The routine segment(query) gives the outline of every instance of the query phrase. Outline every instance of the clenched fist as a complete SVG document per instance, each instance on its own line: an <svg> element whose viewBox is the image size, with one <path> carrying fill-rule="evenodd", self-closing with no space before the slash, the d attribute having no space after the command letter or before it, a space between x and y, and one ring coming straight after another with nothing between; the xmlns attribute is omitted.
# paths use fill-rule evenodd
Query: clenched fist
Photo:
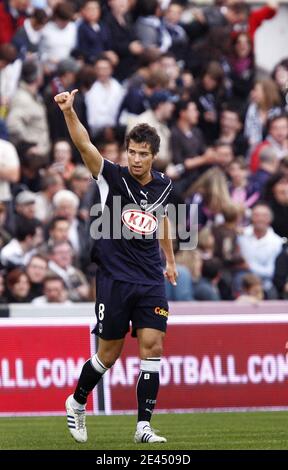
<svg viewBox="0 0 288 470"><path fill-rule="evenodd" d="M55 102L59 105L60 109L64 112L65 111L70 110L73 108L74 98L76 94L78 91L78 89L74 89L71 93L69 92L64 92L57 94L54 98Z"/></svg>

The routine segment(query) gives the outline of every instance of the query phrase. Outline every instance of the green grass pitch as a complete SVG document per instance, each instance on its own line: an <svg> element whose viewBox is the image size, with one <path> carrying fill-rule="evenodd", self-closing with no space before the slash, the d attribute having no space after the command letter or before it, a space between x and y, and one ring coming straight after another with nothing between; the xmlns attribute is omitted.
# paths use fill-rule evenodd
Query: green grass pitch
<svg viewBox="0 0 288 470"><path fill-rule="evenodd" d="M87 420L88 434L88 442L84 444L77 444L70 436L66 427L65 417L4 418L0 418L0 449L45 450L134 450L154 449L171 450L202 450L225 449L288 449L288 412L253 412L249 413L206 413L184 414L165 414L155 415L152 423L153 427L160 430L162 435L166 436L169 441L165 444L151 445L147 444L139 445L133 444L133 437L135 429L135 416L88 416Z"/></svg>

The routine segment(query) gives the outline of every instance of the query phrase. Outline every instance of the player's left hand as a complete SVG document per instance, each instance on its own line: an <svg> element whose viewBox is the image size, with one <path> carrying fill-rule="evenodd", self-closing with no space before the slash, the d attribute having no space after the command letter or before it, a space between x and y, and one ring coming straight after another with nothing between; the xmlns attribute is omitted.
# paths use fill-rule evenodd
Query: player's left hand
<svg viewBox="0 0 288 470"><path fill-rule="evenodd" d="M164 271L164 275L167 280L174 286L178 285L177 284L177 280L178 274L175 262L171 263L167 262L166 265L166 270Z"/></svg>

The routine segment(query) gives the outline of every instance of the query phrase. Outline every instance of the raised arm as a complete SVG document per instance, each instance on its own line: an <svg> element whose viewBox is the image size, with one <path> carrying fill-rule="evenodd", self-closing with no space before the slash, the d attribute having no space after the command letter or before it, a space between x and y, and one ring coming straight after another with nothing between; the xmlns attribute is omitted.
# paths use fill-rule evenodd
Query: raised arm
<svg viewBox="0 0 288 470"><path fill-rule="evenodd" d="M103 158L95 146L91 142L87 131L78 118L77 114L73 108L74 98L78 90L74 89L71 93L65 92L58 94L54 97L55 102L58 104L63 113L69 132L73 142L79 151L83 160L83 161L94 177L97 177L101 169L103 162Z"/></svg>

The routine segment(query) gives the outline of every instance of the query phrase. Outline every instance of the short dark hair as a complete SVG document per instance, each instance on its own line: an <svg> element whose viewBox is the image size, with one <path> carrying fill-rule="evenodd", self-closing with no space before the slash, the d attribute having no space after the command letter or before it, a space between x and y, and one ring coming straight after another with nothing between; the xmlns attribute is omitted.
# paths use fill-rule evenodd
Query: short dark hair
<svg viewBox="0 0 288 470"><path fill-rule="evenodd" d="M69 223L68 219L64 217L60 216L55 216L51 221L49 225L49 233L50 231L55 229L57 223L60 222L67 222Z"/></svg>
<svg viewBox="0 0 288 470"><path fill-rule="evenodd" d="M150 144L150 148L153 155L155 155L159 152L160 144L160 138L155 128L147 124L143 123L135 126L127 135L125 141L125 147L127 151L131 140L137 143L146 143Z"/></svg>
<svg viewBox="0 0 288 470"><path fill-rule="evenodd" d="M39 221L35 219L29 219L25 218L25 223L19 223L16 228L15 234L15 238L19 241L24 241L28 236L32 236L33 237L36 233L36 229L39 225Z"/></svg>
<svg viewBox="0 0 288 470"><path fill-rule="evenodd" d="M220 259L216 258L212 258L203 261L202 271L202 275L203 277L212 281L213 280L219 275L222 265Z"/></svg>
<svg viewBox="0 0 288 470"><path fill-rule="evenodd" d="M49 271L44 279L43 284L46 284L47 282L54 281L58 281L62 283L63 287L65 287L65 284L63 278L62 278L55 273L51 271Z"/></svg>

